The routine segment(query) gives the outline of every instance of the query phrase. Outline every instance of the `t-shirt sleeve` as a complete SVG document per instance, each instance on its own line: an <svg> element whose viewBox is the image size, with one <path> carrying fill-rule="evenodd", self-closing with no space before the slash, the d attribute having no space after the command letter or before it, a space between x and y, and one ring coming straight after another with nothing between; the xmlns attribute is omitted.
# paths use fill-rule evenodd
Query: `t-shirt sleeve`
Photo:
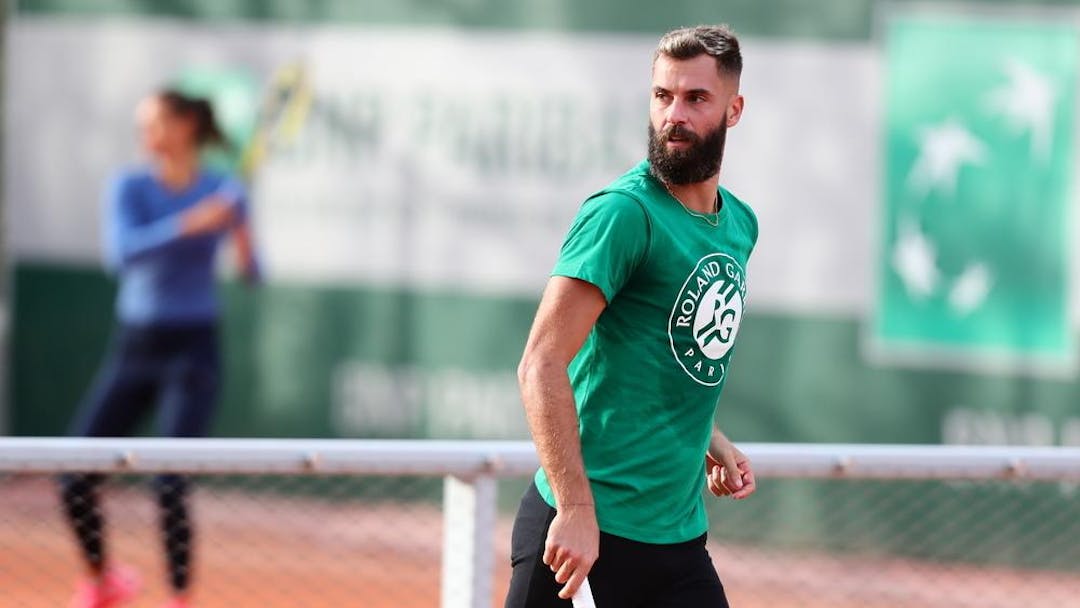
<svg viewBox="0 0 1080 608"><path fill-rule="evenodd" d="M622 193L607 193L587 200L580 209L566 237L552 275L569 277L585 281L597 286L610 304L648 254L650 231L648 217L638 201Z"/></svg>
<svg viewBox="0 0 1080 608"><path fill-rule="evenodd" d="M751 251L755 248L759 237L759 223L756 214L747 204L746 207L751 225L752 241Z"/></svg>

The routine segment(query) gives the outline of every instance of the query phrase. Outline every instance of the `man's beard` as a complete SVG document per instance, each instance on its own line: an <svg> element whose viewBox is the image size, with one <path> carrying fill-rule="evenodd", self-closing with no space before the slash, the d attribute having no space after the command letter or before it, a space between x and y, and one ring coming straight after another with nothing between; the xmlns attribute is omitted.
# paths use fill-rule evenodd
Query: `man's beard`
<svg viewBox="0 0 1080 608"><path fill-rule="evenodd" d="M666 184L681 185L702 182L716 175L720 170L726 138L726 118L712 131L702 137L679 124L674 125L658 133L650 122L648 131L649 137L648 157L651 173ZM673 135L690 144L685 150L669 150L666 145Z"/></svg>

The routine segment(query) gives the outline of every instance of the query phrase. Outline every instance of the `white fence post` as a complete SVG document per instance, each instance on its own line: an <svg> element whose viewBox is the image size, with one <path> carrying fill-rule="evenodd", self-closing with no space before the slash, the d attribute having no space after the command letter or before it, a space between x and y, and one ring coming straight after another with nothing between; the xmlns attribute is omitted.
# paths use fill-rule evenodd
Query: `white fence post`
<svg viewBox="0 0 1080 608"><path fill-rule="evenodd" d="M447 475L444 479L444 526L442 554L441 608L490 608L492 600L492 583L494 564L494 530L496 523L496 486L494 477L483 475L466 478Z"/></svg>

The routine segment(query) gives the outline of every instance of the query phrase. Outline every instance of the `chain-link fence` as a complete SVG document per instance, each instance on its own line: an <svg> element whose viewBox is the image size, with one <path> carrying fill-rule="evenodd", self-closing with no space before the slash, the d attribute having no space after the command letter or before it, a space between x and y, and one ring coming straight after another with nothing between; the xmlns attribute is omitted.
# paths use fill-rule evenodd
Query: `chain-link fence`
<svg viewBox="0 0 1080 608"><path fill-rule="evenodd" d="M427 607L439 605L442 537L440 478L357 477L345 476L312 477L255 475L251 476L201 476L193 479L189 512L193 528L192 588L198 607L315 606ZM0 481L0 606L43 607L65 606L80 574L81 559L61 506L60 485L54 478L38 475L18 475ZM145 476L115 476L99 491L106 532L106 554L112 562L131 566L141 575L144 591L138 606L162 606L168 589L161 518L152 480Z"/></svg>
<svg viewBox="0 0 1080 608"><path fill-rule="evenodd" d="M793 479L768 476L775 463L762 459L760 488L756 496L742 502L710 499L712 530L709 550L735 607L907 607L1080 606L1080 489L1068 482L991 479L966 480ZM437 476L299 474L266 457L268 474L227 472L194 475L189 503L195 531L192 576L196 606L307 606L430 607L449 604L441 588L446 569L444 552L470 550L446 541L446 513L443 480ZM53 465L25 461L16 469L46 469L0 476L0 606L65 606L82 569L73 534L67 526ZM109 559L132 566L142 576L143 590L134 606L161 606L168 590L158 499L149 472L113 474L100 491ZM527 482L522 463L501 470L497 459L487 458L484 471L513 475L499 484L498 510L480 538L493 539L486 555L495 565L488 597L470 605L501 605L509 574L509 536L516 501ZM1062 479L1074 479L1080 466L1078 459ZM159 465L126 463L123 468L141 470Z"/></svg>
<svg viewBox="0 0 1080 608"><path fill-rule="evenodd" d="M960 481L764 479L757 494L747 501L718 503L711 507L711 555L735 607L909 608L1080 607L1080 501L1075 486L1049 482L1021 482L1001 480Z"/></svg>

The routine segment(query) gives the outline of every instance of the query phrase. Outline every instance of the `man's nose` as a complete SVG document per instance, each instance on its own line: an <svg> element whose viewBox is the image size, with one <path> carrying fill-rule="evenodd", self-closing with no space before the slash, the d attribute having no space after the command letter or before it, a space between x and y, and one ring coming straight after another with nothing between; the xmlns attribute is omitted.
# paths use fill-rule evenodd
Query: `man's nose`
<svg viewBox="0 0 1080 608"><path fill-rule="evenodd" d="M665 119L667 125L681 125L687 123L687 114L685 104L681 101L676 99L669 105Z"/></svg>

